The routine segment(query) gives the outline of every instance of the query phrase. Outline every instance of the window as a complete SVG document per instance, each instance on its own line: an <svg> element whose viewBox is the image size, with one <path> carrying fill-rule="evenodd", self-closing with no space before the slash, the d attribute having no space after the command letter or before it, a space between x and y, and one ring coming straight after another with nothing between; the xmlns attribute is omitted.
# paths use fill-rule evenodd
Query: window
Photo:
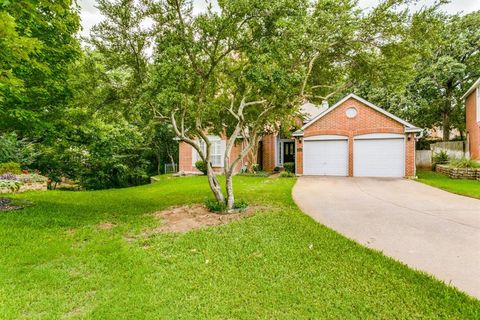
<svg viewBox="0 0 480 320"><path fill-rule="evenodd" d="M480 88L477 88L476 93L476 121L479 122L480 122Z"/></svg>
<svg viewBox="0 0 480 320"><path fill-rule="evenodd" d="M348 118L352 118L356 117L357 113L357 109L353 107L351 107L346 110L346 115Z"/></svg>
<svg viewBox="0 0 480 320"><path fill-rule="evenodd" d="M221 140L221 138L217 136L208 136L208 138L211 142L211 152L210 159L213 167L223 167L224 163L225 141ZM201 158L197 151L192 147L192 165L195 165L196 161L201 160ZM205 153L206 151L206 145L204 141L200 140L199 142L200 146Z"/></svg>

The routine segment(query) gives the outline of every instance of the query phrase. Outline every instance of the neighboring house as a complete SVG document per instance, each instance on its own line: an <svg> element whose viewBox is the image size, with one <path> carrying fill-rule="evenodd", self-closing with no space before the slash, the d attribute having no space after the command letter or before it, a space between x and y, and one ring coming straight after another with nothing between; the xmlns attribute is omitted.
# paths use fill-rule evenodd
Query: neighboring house
<svg viewBox="0 0 480 320"><path fill-rule="evenodd" d="M293 133L292 137L283 137L279 135L268 135L263 137L260 150L262 167L266 171L273 171L275 167L282 167L285 162L295 162L297 175L346 176L395 177L415 176L415 134L422 130L353 94L350 94L329 108L325 105L319 108L311 104L302 105L302 110L305 120L301 129ZM180 145L180 161L179 170L188 173L197 172L194 165L197 155L195 150L183 141ZM219 149L219 153L223 151L225 142L217 136L217 145ZM221 159L214 163L214 169L220 172L223 164ZM240 140L233 153L238 154L242 147ZM245 162L238 167L237 171L247 164Z"/></svg>
<svg viewBox="0 0 480 320"><path fill-rule="evenodd" d="M480 77L465 94L462 98L465 100L466 122L467 142L471 159L480 160L480 87Z"/></svg>

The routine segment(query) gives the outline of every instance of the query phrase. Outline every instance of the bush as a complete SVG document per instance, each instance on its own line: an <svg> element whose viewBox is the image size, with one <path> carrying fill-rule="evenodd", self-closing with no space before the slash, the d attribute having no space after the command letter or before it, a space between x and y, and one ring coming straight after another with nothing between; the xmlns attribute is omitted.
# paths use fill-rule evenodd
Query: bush
<svg viewBox="0 0 480 320"><path fill-rule="evenodd" d="M48 179L45 177L41 175L33 173L34 174L23 174L19 176L18 175L18 180L19 180L24 183L43 183L47 182Z"/></svg>
<svg viewBox="0 0 480 320"><path fill-rule="evenodd" d="M15 175L11 173L5 173L1 175L0 176L0 180L14 180L18 181L19 180L16 175Z"/></svg>
<svg viewBox="0 0 480 320"><path fill-rule="evenodd" d="M281 172L280 175L281 178L290 178L295 177L295 174L291 172L285 171L283 172Z"/></svg>
<svg viewBox="0 0 480 320"><path fill-rule="evenodd" d="M0 166L0 174L8 173L15 174L19 174L21 173L21 169L19 164L15 162L7 162L5 163L1 163Z"/></svg>
<svg viewBox="0 0 480 320"><path fill-rule="evenodd" d="M280 170L280 166L279 168L278 166L274 168L274 172L279 172Z"/></svg>
<svg viewBox="0 0 480 320"><path fill-rule="evenodd" d="M434 167L438 164L447 164L449 161L450 160L447 152L443 150L434 155L432 163Z"/></svg>
<svg viewBox="0 0 480 320"><path fill-rule="evenodd" d="M205 205L209 211L217 213L224 212L227 210L227 207L225 203L221 203L214 199L209 198L205 200Z"/></svg>
<svg viewBox="0 0 480 320"><path fill-rule="evenodd" d="M242 200L239 200L234 203L234 209L235 209L239 211L245 211L248 207L248 203L246 201Z"/></svg>
<svg viewBox="0 0 480 320"><path fill-rule="evenodd" d="M0 180L0 189L8 189L13 192L14 192L18 191L22 184L20 181L16 180Z"/></svg>
<svg viewBox="0 0 480 320"><path fill-rule="evenodd" d="M237 174L240 176L255 177L266 177L270 176L270 173L263 171L255 171L257 172L253 172L249 173L250 172L241 173Z"/></svg>
<svg viewBox="0 0 480 320"><path fill-rule="evenodd" d="M252 167L252 171L255 172L259 172L261 171L261 167L260 164L253 164Z"/></svg>
<svg viewBox="0 0 480 320"><path fill-rule="evenodd" d="M293 173L295 169L295 163L291 162L288 162L284 163L284 169L288 172Z"/></svg>
<svg viewBox="0 0 480 320"><path fill-rule="evenodd" d="M450 166L456 168L480 168L480 163L479 163L475 161L464 158L461 159L450 161Z"/></svg>
<svg viewBox="0 0 480 320"><path fill-rule="evenodd" d="M201 160L200 160L196 162L195 165L196 168L205 175L207 174L207 163L205 161Z"/></svg>

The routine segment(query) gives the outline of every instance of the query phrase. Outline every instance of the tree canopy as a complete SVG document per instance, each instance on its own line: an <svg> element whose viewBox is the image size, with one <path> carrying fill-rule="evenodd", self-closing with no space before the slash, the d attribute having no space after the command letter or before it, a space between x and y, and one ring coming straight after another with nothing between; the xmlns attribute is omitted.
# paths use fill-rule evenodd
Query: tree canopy
<svg viewBox="0 0 480 320"><path fill-rule="evenodd" d="M70 177L88 188L122 187L146 182L149 175L158 174L165 163L178 162L178 139L192 145L207 164L210 160L212 134L226 137L224 174L227 178L227 194L223 194L219 181L208 164L210 184L218 201L226 201L230 208L233 204L233 170L266 133L281 130L288 134L294 126L299 107L305 102L334 101L347 93L354 92L426 129L441 127L447 140L452 129L464 130L464 108L461 95L480 75L480 12L450 15L442 11L443 2L411 12L410 0L386 0L369 10L361 10L355 0L287 0L273 1L251 0L220 0L217 7L210 6L202 12L193 11L193 1L181 0L97 0L97 6L105 19L94 27L87 39L80 40L78 33L80 27L79 8L73 0L49 1L39 0L17 1L0 0L0 145L5 146L4 158L14 158L25 167L42 171L54 179ZM246 151L233 159L230 151L240 140Z"/></svg>

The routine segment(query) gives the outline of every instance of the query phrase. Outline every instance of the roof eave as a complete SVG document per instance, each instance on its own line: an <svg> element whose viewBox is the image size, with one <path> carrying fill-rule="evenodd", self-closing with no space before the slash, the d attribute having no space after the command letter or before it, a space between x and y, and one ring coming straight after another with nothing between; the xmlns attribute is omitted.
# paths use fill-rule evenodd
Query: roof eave
<svg viewBox="0 0 480 320"><path fill-rule="evenodd" d="M405 129L405 133L419 133L423 131L423 129L416 127L410 127Z"/></svg>
<svg viewBox="0 0 480 320"><path fill-rule="evenodd" d="M312 119L307 123L302 126L301 130L304 130L312 124L345 102L349 99L352 98L391 118L396 121L402 124L408 128L417 128L413 125L404 120L375 105L360 97L352 93L350 93L332 106Z"/></svg>
<svg viewBox="0 0 480 320"><path fill-rule="evenodd" d="M461 98L461 100L465 100L472 92L480 86L480 77L467 91Z"/></svg>

